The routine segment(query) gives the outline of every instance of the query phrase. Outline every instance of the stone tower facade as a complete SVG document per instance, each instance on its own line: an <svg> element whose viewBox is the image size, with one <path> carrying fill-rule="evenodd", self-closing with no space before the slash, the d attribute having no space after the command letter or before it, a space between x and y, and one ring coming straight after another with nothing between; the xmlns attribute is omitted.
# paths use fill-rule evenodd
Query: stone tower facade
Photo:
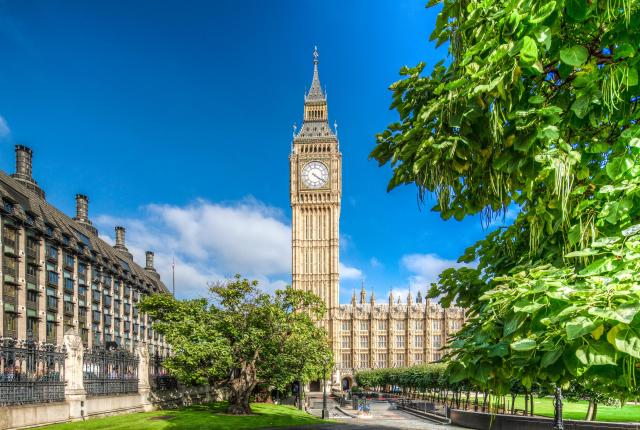
<svg viewBox="0 0 640 430"><path fill-rule="evenodd" d="M317 49L314 53L314 74L310 89L305 96L303 124L299 131L294 130L292 150L290 157L290 196L292 211L292 288L313 292L324 300L329 313L339 305L339 224L341 201L341 157L337 135L329 126L326 96L320 85L318 70L318 54Z"/></svg>
<svg viewBox="0 0 640 430"><path fill-rule="evenodd" d="M454 307L447 309L423 299L419 292L415 298L410 293L403 304L401 298L390 294L388 303L377 303L372 292L369 299L363 285L359 302L354 294L350 304L339 304L339 223L341 204L341 156L336 129L329 126L326 93L321 89L318 71L318 50L314 54L314 72L311 88L305 96L303 124L300 130L294 129L292 150L290 156L290 194L292 213L292 287L298 289L313 292L324 300L328 310L327 318L323 323L328 330L333 350L336 367L332 373L332 382L348 389L353 382L353 374L360 369L407 366L440 360L445 352L444 348L449 337L461 327L465 318L464 309Z"/></svg>

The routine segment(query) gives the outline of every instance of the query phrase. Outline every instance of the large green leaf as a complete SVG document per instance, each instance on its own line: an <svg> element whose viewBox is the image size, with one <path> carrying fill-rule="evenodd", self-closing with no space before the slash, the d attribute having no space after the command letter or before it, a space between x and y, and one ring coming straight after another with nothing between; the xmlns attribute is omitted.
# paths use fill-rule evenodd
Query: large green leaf
<svg viewBox="0 0 640 430"><path fill-rule="evenodd" d="M508 336L516 331L522 323L524 319L523 315L514 314L505 322L503 330L503 335L504 337Z"/></svg>
<svg viewBox="0 0 640 430"><path fill-rule="evenodd" d="M510 346L514 351L529 351L535 348L537 344L537 343L534 339L526 338L511 343Z"/></svg>
<svg viewBox="0 0 640 430"><path fill-rule="evenodd" d="M544 306L542 303L534 302L529 300L523 299L514 304L513 308L514 312L518 312L530 314L538 310Z"/></svg>
<svg viewBox="0 0 640 430"><path fill-rule="evenodd" d="M640 359L640 335L637 331L628 327L619 330L616 334L614 340L614 345L619 351L624 352L636 358Z"/></svg>
<svg viewBox="0 0 640 430"><path fill-rule="evenodd" d="M520 51L520 58L523 65L528 66L532 65L538 58L538 51L536 42L532 37L525 36L523 39L523 45Z"/></svg>
<svg viewBox="0 0 640 430"><path fill-rule="evenodd" d="M566 329L567 339L572 340L590 333L597 328L597 324L589 318L584 316L579 316L566 323Z"/></svg>
<svg viewBox="0 0 640 430"><path fill-rule="evenodd" d="M547 351L542 357L540 365L543 368L547 367L554 363L562 356L563 350L564 349L558 348L551 351Z"/></svg>
<svg viewBox="0 0 640 430"><path fill-rule="evenodd" d="M609 365L616 365L616 352L611 344L604 342L595 342L590 344L584 345L576 350L576 356L580 362L588 366Z"/></svg>
<svg viewBox="0 0 640 430"><path fill-rule="evenodd" d="M508 355L509 353L509 347L507 344L503 343L499 343L489 347L487 355L489 357L504 357Z"/></svg>
<svg viewBox="0 0 640 430"><path fill-rule="evenodd" d="M630 227L629 227L622 231L622 235L626 237L635 235L636 234L640 232L640 224L636 224Z"/></svg>
<svg viewBox="0 0 640 430"><path fill-rule="evenodd" d="M598 254L601 252L596 249L587 248L585 249L571 252L565 255L566 258L585 257L593 256Z"/></svg>
<svg viewBox="0 0 640 430"><path fill-rule="evenodd" d="M580 275L585 276L591 276L609 272L615 268L614 257L604 257L595 261L588 266L584 269L580 271Z"/></svg>
<svg viewBox="0 0 640 430"><path fill-rule="evenodd" d="M625 303L616 307L592 307L587 311L592 315L605 319L614 320L624 323L629 324L640 311L640 301L634 301Z"/></svg>
<svg viewBox="0 0 640 430"><path fill-rule="evenodd" d="M566 0L566 8L568 16L572 18L574 22L579 22L584 21L587 17L589 13L589 5L587 0Z"/></svg>
<svg viewBox="0 0 640 430"><path fill-rule="evenodd" d="M571 109L575 114L578 118L582 119L588 114L590 105L590 97L585 95L581 95L583 96L578 97L571 106Z"/></svg>
<svg viewBox="0 0 640 430"><path fill-rule="evenodd" d="M561 61L570 66L578 67L583 65L586 61L588 57L589 53L587 49L583 46L579 45L575 45L574 47L561 49L560 53L560 57Z"/></svg>

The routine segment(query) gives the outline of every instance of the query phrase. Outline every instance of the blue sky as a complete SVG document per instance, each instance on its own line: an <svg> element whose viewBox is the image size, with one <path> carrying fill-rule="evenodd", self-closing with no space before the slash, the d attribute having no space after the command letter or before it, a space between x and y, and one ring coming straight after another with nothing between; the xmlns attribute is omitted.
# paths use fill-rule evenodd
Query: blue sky
<svg viewBox="0 0 640 430"><path fill-rule="evenodd" d="M378 133L397 117L389 108L391 94L387 87L398 78L399 67L426 61L429 68L447 53L427 42L438 11L424 8L424 1L191 1L148 1L0 0L0 170L14 172L13 144L22 143L34 148L34 177L45 190L49 201L69 214L74 213L74 195L79 192L90 195L90 216L108 241L117 222L127 226L127 242L138 259L148 247L156 252L157 266L168 284L171 262L175 257L178 296L202 295L207 283L238 272L261 279L266 288L274 288L290 281L288 161L293 122L301 123L304 91L311 83L313 46L317 44L320 54L320 78L328 93L330 122L337 121L343 158L343 202L341 222L341 302L346 302L362 278L381 300L390 290L427 289L427 283L485 233L478 218L446 222L418 203L413 185L386 194L390 170L367 159Z"/></svg>

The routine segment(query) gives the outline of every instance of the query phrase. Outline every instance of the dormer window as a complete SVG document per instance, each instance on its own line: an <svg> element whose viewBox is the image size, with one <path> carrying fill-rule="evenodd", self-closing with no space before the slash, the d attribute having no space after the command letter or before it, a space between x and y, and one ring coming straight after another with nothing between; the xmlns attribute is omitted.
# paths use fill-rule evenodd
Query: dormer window
<svg viewBox="0 0 640 430"><path fill-rule="evenodd" d="M13 205L10 201L6 200L3 200L3 207L6 212L11 213L13 210Z"/></svg>
<svg viewBox="0 0 640 430"><path fill-rule="evenodd" d="M53 236L54 230L52 226L48 225L46 225L46 234L49 236Z"/></svg>

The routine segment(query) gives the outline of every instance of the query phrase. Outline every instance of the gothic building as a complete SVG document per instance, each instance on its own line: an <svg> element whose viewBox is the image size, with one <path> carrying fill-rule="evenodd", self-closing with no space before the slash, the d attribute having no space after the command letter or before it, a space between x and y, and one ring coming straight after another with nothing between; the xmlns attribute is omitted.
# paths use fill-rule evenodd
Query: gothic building
<svg viewBox="0 0 640 430"><path fill-rule="evenodd" d="M147 251L145 268L136 264L126 246L124 227L115 227L116 242L113 247L100 238L88 215L88 198L84 195L76 194L76 216L72 219L48 203L44 192L32 177L32 150L19 144L16 148L16 172L10 176L0 171L0 240L2 251L2 261L0 307L0 338L11 338L57 345L63 345L63 335L69 330L77 331L86 347L113 342L132 351L141 341L149 344L154 352L165 354L168 348L161 335L153 331L151 319L138 310L140 300L144 295L168 291L154 268L153 252Z"/></svg>
<svg viewBox="0 0 640 430"><path fill-rule="evenodd" d="M312 292L323 298L329 313L323 323L327 327L332 344L336 366L332 381L348 387L352 382L352 374L359 369L407 366L440 360L448 337L460 328L465 318L464 310L460 308L444 309L437 304L422 299L420 294L414 299L410 294L403 304L400 297L389 296L388 303L376 303L373 292L369 300L363 286L359 302L354 294L350 304L339 304L339 224L341 205L342 159L336 129L329 126L326 94L320 84L318 69L318 50L314 54L314 69L311 87L305 97L303 123L300 130L294 129L293 143L290 158L290 198L292 210L292 287Z"/></svg>

